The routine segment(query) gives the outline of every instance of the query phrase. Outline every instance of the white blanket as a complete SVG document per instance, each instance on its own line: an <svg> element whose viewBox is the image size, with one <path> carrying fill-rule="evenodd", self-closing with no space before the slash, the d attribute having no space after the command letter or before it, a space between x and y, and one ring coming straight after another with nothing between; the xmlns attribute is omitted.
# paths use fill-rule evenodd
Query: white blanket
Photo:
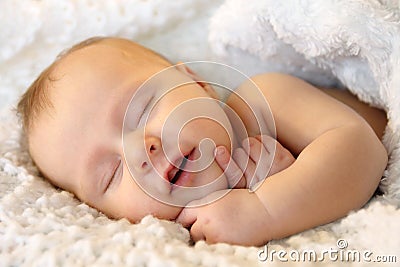
<svg viewBox="0 0 400 267"><path fill-rule="evenodd" d="M387 175L382 184L386 195L400 202L400 156L399 152L400 140L400 16L399 1L350 0L346 1L302 1L298 0L276 1L264 0L249 3L243 0L227 0L211 20L209 37L210 45L220 54L225 56L234 48L246 51L261 58L270 64L271 69L292 73L318 85L334 85L334 78L365 102L387 110L389 121L384 141L391 157ZM321 67L315 70L315 66Z"/></svg>
<svg viewBox="0 0 400 267"><path fill-rule="evenodd" d="M400 17L399 1L347 0L259 1L228 0L221 6L222 1L202 0L149 1L65 0L25 1L1 0L0 8L0 143L0 266L259 266L277 266L285 259L290 262L305 250L315 252L318 256L325 255L324 266L338 266L348 261L343 255L350 251L361 256L360 261L363 266L366 260L395 260L377 256L396 256L399 263L400 231L400 177L400 101L399 55ZM282 71L294 74L320 85L344 85L366 102L385 108L390 116L384 142L390 154L390 162L381 186L385 193L383 197L375 197L363 208L338 221L268 244L268 252L282 250L281 261L278 257L265 259L266 253L259 254L261 248L234 246L225 244L207 245L203 241L191 246L188 231L176 224L148 216L135 226L124 220L114 221L77 200L69 193L57 190L38 175L20 138L21 130L12 109L19 96L46 65L50 63L61 49L92 35L119 35L136 40L166 55L173 60L217 60L237 67L248 75L264 71ZM302 266L312 266L314 262L300 259ZM337 252L338 259L322 252ZM395 262L378 266L396 266ZM349 260L349 265L355 266L359 264ZM206 27L211 16L210 28Z"/></svg>

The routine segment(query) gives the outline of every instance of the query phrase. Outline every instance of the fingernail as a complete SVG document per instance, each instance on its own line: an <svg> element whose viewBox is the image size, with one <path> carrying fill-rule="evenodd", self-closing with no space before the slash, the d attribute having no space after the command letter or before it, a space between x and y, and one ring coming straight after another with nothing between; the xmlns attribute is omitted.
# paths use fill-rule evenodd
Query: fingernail
<svg viewBox="0 0 400 267"><path fill-rule="evenodd" d="M217 150L217 154L220 155L224 154L225 150L224 147L218 147Z"/></svg>
<svg viewBox="0 0 400 267"><path fill-rule="evenodd" d="M248 144L250 147L254 145L254 141L252 139L248 139Z"/></svg>

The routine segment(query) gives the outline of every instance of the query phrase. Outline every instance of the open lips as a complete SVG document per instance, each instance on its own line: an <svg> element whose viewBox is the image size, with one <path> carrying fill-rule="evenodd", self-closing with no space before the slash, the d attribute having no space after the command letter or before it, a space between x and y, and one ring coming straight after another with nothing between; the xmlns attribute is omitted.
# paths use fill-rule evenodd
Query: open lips
<svg viewBox="0 0 400 267"><path fill-rule="evenodd" d="M188 154L183 157L179 166L179 168L177 168L171 164L169 169L168 169L164 178L172 184L176 184L181 176L185 171L184 172L184 168L188 160L192 160L193 153L194 149L188 153Z"/></svg>

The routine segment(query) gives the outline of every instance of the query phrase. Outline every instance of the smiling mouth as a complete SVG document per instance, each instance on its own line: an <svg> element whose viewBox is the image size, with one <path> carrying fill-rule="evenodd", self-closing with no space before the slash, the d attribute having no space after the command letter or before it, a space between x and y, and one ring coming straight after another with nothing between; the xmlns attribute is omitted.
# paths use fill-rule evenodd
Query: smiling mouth
<svg viewBox="0 0 400 267"><path fill-rule="evenodd" d="M193 149L188 155L184 156L181 163L178 168L175 168L171 170L168 174L168 179L171 185L172 184L176 184L179 179L184 171L184 168L189 158L193 151Z"/></svg>
<svg viewBox="0 0 400 267"><path fill-rule="evenodd" d="M175 184L178 180L180 177L180 176L182 173L187 161L188 157L189 156L185 156L182 161L181 166L180 164L179 169L175 169L176 173L175 174L170 181L171 184Z"/></svg>

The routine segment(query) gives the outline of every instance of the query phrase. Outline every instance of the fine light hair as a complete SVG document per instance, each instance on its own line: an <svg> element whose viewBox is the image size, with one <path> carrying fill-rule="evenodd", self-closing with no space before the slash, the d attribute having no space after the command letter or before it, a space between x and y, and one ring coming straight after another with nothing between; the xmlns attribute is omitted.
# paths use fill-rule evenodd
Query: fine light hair
<svg viewBox="0 0 400 267"><path fill-rule="evenodd" d="M27 138L29 137L29 133L33 126L36 118L46 109L53 107L48 95L50 84L56 80L52 75L55 68L62 58L75 51L99 42L105 39L107 37L93 37L76 44L70 48L61 52L56 58L48 67L44 69L29 87L26 91L21 97L17 105L17 113L22 123L22 126Z"/></svg>

